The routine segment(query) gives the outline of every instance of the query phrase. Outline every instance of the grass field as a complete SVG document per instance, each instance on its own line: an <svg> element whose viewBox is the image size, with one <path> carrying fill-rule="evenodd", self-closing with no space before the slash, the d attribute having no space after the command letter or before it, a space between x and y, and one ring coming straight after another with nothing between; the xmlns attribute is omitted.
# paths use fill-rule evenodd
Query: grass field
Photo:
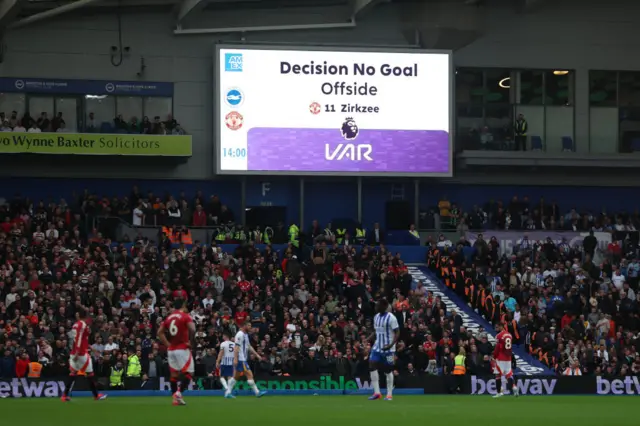
<svg viewBox="0 0 640 426"><path fill-rule="evenodd" d="M483 396L398 396L392 401L369 401L363 396L266 396L261 399L242 397L232 400L226 400L220 397L190 397L185 396L188 406L172 406L170 397L118 397L99 402L89 398L77 398L67 404L55 399L5 399L0 401L3 424L17 424L27 426L72 426L79 425L102 426L132 426L136 425L157 426L175 426L179 424L224 425L239 423L264 426L295 424L333 426L349 425L384 426L444 424L449 425L470 424L474 426L529 426L576 425L585 426L609 424L639 424L640 406L634 397L598 397L576 396L502 398L497 400Z"/></svg>

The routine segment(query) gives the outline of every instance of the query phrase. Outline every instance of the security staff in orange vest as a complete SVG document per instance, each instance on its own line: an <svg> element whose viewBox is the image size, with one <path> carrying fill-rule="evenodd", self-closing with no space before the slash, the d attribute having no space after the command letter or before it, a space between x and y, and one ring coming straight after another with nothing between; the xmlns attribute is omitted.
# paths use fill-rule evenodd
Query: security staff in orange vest
<svg viewBox="0 0 640 426"><path fill-rule="evenodd" d="M453 378L453 384L451 388L451 393L464 393L465 382L465 378L467 370L467 363L466 352L464 348L460 347L458 355L454 359L454 365L452 374Z"/></svg>
<svg viewBox="0 0 640 426"><path fill-rule="evenodd" d="M27 377L30 378L40 378L41 376L43 365L40 363L36 361L29 363L28 368L28 373Z"/></svg>

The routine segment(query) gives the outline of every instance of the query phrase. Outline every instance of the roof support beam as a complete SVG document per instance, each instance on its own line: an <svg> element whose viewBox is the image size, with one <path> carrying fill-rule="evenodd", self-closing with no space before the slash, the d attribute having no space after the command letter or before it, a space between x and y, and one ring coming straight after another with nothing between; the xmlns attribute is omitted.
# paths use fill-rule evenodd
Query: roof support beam
<svg viewBox="0 0 640 426"><path fill-rule="evenodd" d="M208 0L182 0L178 14L178 22L183 21L189 14L197 12L201 10L206 4Z"/></svg>
<svg viewBox="0 0 640 426"><path fill-rule="evenodd" d="M24 4L25 5L29 0L1 0L0 5L0 29L4 29L17 15Z"/></svg>
<svg viewBox="0 0 640 426"><path fill-rule="evenodd" d="M386 0L352 0L352 4L353 8L352 15L354 17L367 11L373 9L376 5L384 2Z"/></svg>
<svg viewBox="0 0 640 426"><path fill-rule="evenodd" d="M103 0L77 0L77 1L29 16L21 20L13 22L9 26L9 28L16 28L31 24L39 21L47 19L91 5L99 2Z"/></svg>

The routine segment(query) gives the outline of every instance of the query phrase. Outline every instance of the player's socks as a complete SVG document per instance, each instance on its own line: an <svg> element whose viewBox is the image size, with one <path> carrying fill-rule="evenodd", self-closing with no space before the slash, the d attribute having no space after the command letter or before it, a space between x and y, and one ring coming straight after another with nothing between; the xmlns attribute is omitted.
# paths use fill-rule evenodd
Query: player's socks
<svg viewBox="0 0 640 426"><path fill-rule="evenodd" d="M226 379L222 377L220 377L220 382L222 386L225 391L228 389L228 385Z"/></svg>
<svg viewBox="0 0 640 426"><path fill-rule="evenodd" d="M99 394L97 388L96 382L94 377L88 377L90 388L94 398L98 399Z"/></svg>
<svg viewBox="0 0 640 426"><path fill-rule="evenodd" d="M253 391L256 396L260 394L260 392L254 380L248 380L247 382L250 387L251 387Z"/></svg>
<svg viewBox="0 0 640 426"><path fill-rule="evenodd" d="M506 392L507 388L507 381L506 377L502 376L501 378L501 382L500 393L504 394Z"/></svg>
<svg viewBox="0 0 640 426"><path fill-rule="evenodd" d="M176 378L171 378L170 381L170 387L172 395L176 394L178 391L178 382Z"/></svg>
<svg viewBox="0 0 640 426"><path fill-rule="evenodd" d="M76 380L76 376L69 375L65 381L65 389L63 393L64 398L69 398Z"/></svg>
<svg viewBox="0 0 640 426"><path fill-rule="evenodd" d="M233 390L236 383L235 377L234 379L233 377L229 380L228 385L228 386L225 393L230 395Z"/></svg>
<svg viewBox="0 0 640 426"><path fill-rule="evenodd" d="M380 395L379 374L377 370L374 370L370 372L370 376L372 384L374 391L374 395Z"/></svg>
<svg viewBox="0 0 640 426"><path fill-rule="evenodd" d="M386 374L387 397L388 398L392 398L393 393L394 381L394 375L392 372Z"/></svg>
<svg viewBox="0 0 640 426"><path fill-rule="evenodd" d="M188 390L190 384L192 380L192 376L190 374L186 374L181 382L180 388L179 386L180 391L184 391Z"/></svg>

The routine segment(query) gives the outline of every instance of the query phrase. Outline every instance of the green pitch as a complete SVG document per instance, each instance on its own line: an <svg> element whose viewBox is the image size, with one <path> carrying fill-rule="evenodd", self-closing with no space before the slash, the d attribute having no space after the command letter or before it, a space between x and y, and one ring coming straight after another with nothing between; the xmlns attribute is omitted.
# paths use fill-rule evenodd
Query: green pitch
<svg viewBox="0 0 640 426"><path fill-rule="evenodd" d="M177 426L186 424L215 425L247 424L265 426L280 426L292 424L327 426L353 425L372 426L424 425L434 424L488 426L546 426L561 425L600 426L607 424L635 424L640 414L640 406L634 397L571 397L567 396L547 397L504 397L496 400L483 396L397 396L394 401L369 401L363 396L266 396L261 399L242 397L228 401L221 397L189 397L185 395L188 406L172 406L170 397L117 397L101 401L78 397L68 404L55 399L0 399L3 424L30 426L72 426L81 425L101 426L134 425Z"/></svg>

